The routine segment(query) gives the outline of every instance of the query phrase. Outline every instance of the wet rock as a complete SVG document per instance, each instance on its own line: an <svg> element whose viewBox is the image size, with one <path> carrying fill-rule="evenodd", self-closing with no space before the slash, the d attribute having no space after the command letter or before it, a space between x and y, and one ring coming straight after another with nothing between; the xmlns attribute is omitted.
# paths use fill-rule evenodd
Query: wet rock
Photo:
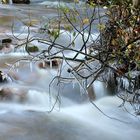
<svg viewBox="0 0 140 140"><path fill-rule="evenodd" d="M13 0L13 3L18 4L30 4L30 0Z"/></svg>
<svg viewBox="0 0 140 140"><path fill-rule="evenodd" d="M0 83L7 83L8 81L5 75L1 70L0 72Z"/></svg>
<svg viewBox="0 0 140 140"><path fill-rule="evenodd" d="M38 67L42 69L51 68L51 67L54 68L58 68L59 64L60 64L59 60L56 59L49 61L50 60L41 62L38 64Z"/></svg>
<svg viewBox="0 0 140 140"><path fill-rule="evenodd" d="M10 87L4 87L0 89L0 100L5 101L14 101L22 103L26 101L26 97L27 93L26 95L27 91L23 89L18 89Z"/></svg>
<svg viewBox="0 0 140 140"><path fill-rule="evenodd" d="M6 38L2 40L2 43L12 43L12 39L8 38Z"/></svg>
<svg viewBox="0 0 140 140"><path fill-rule="evenodd" d="M8 88L2 88L0 91L0 99L2 100L6 100L4 99L8 100L11 100L12 98L11 90Z"/></svg>
<svg viewBox="0 0 140 140"><path fill-rule="evenodd" d="M12 39L8 38L3 38L5 39L1 39L0 42L0 51L5 53L9 53L9 52L13 51Z"/></svg>
<svg viewBox="0 0 140 140"><path fill-rule="evenodd" d="M27 52L32 53L34 53L39 51L39 48L36 46L28 46L27 48Z"/></svg>
<svg viewBox="0 0 140 140"><path fill-rule="evenodd" d="M4 48L4 47L9 48L10 44L12 43L12 39L8 38L4 38L6 39L1 39L0 42L0 50Z"/></svg>

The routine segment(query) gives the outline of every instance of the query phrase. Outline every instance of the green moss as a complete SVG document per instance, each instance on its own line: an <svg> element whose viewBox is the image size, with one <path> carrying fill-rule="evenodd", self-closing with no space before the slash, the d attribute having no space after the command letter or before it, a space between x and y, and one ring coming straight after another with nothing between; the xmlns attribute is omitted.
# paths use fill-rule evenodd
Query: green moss
<svg viewBox="0 0 140 140"><path fill-rule="evenodd" d="M27 48L27 52L34 53L34 52L38 52L39 50L40 49L36 46L28 46Z"/></svg>

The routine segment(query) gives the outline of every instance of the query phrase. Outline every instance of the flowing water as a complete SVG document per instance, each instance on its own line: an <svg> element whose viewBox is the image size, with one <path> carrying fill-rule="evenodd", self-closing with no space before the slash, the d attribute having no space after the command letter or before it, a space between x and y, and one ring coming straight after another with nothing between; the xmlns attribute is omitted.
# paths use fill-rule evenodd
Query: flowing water
<svg viewBox="0 0 140 140"><path fill-rule="evenodd" d="M108 95L108 90L104 83L96 81L93 86L94 92L96 96L95 104L102 110L100 111L92 104L88 100L87 95L82 93L80 87L75 83L62 85L60 92L59 100L57 101L58 88L55 82L51 88L51 96L49 93L49 83L57 73L56 69L40 69L36 63L32 63L28 61L21 61L13 65L16 62L21 59L30 58L27 53L26 54L22 48L19 52L4 53L0 52L0 68L4 73L8 74L8 83L0 84L0 94L3 90L7 96L0 95L0 140L102 140L106 139L111 140L139 140L140 136L139 129L140 131L140 124L139 117L134 115L133 108L127 103L124 108L118 106L123 102L117 97ZM43 0L32 0L30 5L0 5L0 37L2 38L14 36L11 31L14 22L14 35L21 39L25 38L27 35L27 30L24 24L19 21L21 20L27 24L30 16L34 24L31 30L33 31L33 35L36 35L36 27L41 26L40 20L45 23L47 12L47 18L53 17L57 15L57 10L53 7L57 6L58 2L54 0L47 1ZM65 42L66 47L68 42L71 38L71 34L62 30L62 34L56 42L61 43ZM81 35L75 41L76 46L80 46L83 42L81 40ZM94 40L98 36L97 32L91 35L91 40ZM43 44L34 41L31 43L44 48ZM63 1L63 4L71 5L70 0ZM69 75L66 70L67 66L63 73L64 77ZM52 112L50 112L55 102L56 104ZM68 54L69 56L73 56L75 54ZM22 30L23 34L19 34Z"/></svg>

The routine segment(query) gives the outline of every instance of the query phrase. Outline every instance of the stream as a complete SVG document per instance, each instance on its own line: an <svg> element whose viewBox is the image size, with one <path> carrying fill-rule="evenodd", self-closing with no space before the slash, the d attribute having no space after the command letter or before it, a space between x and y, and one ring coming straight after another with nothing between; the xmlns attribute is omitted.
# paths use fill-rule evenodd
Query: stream
<svg viewBox="0 0 140 140"><path fill-rule="evenodd" d="M81 89L77 83L67 83L61 87L59 99L56 103L58 92L58 87L56 83L53 84L51 88L51 96L49 92L49 84L57 73L57 70L48 68L44 69L39 68L38 63L32 63L28 61L21 61L13 65L16 62L21 59L30 58L22 47L18 52L4 50L4 52L0 51L0 69L8 78L8 83L0 83L0 140L105 140L103 139L112 140L140 140L140 120L139 116L135 116L134 110L130 104L125 104L125 107L118 107L122 104L122 100L115 96L109 96L109 90L104 83L97 81L93 84L94 93L96 98L94 102L101 110L100 112L94 105L90 103L86 94L81 93ZM28 31L25 25L29 23L29 19L33 22L33 26L31 28L31 35L38 36L37 28L43 25L47 18L51 18L57 16L57 8L58 2L55 0L31 0L31 5L13 5L15 4L4 5L0 4L0 39L14 36L11 31L12 27L14 31L14 35L21 39L27 37L27 33ZM66 44L71 38L71 33L64 32L61 30L62 33L56 42ZM82 36L78 36L75 42L77 48L83 43L81 40ZM71 0L63 0L62 5L72 6ZM91 40L95 40L98 36L98 31L91 35ZM44 48L43 44L34 41L31 43ZM65 76L70 76L65 67L63 74ZM79 7L84 4L81 0ZM5 93L4 97L2 94L3 90ZM72 56L75 54L66 54ZM92 30L96 32L96 29Z"/></svg>

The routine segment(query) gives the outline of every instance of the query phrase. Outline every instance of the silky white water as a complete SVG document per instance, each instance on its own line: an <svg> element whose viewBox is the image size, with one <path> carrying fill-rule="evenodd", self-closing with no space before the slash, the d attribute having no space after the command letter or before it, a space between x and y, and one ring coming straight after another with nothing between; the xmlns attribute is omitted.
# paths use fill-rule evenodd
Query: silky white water
<svg viewBox="0 0 140 140"><path fill-rule="evenodd" d="M54 87L51 97L48 93L48 84L51 79L55 73L55 69L53 73L53 71L41 70L35 66L31 72L28 64L24 66L19 64L18 68L19 70L14 73L18 74L18 78L17 83L13 84L13 83L4 85L1 87L8 87L15 90L18 94L13 93L14 98L9 100L5 100L1 101L0 106L0 127L6 131L0 131L1 137L2 139L6 138L6 140L19 139L25 140L26 139L33 140L33 139L37 140L39 138L43 140L51 140L56 139L60 140L64 139L71 140L75 139L78 140L82 140L86 139L89 140L93 138L98 140L109 139L122 140L126 139L131 140L131 139L138 140L140 136L138 132L140 128L139 121L139 117L132 116L131 113L134 114L133 108L129 105L126 105L126 107L130 113L123 108L117 107L121 104L121 100L116 97L108 97L105 88L102 83L98 82L95 83L94 86L95 93L98 97L95 103L108 117L104 115L96 108L92 104L85 100L86 96L85 95L84 99L80 93L80 89L75 89L79 86L74 87L71 85L67 86L63 92L60 96L62 101L57 103L55 107L51 113L48 113L52 108L56 100L57 87ZM22 58L22 54L19 55L15 54L7 54L7 57L3 58L0 63L1 69L5 60L9 64L14 60ZM25 94L25 99L21 102L20 98L23 93ZM24 73L29 76L23 77ZM35 80L31 80L32 75ZM32 135L29 134L32 133Z"/></svg>
<svg viewBox="0 0 140 140"><path fill-rule="evenodd" d="M20 61L14 65L14 63L21 59L30 58L24 51L25 50L21 48L20 52L16 53L12 51L11 53L0 53L0 70L11 76L9 79L9 83L0 85L0 90L4 88L9 94L5 97L1 97L0 108L0 140L70 140L105 140L103 139L112 140L139 140L140 136L139 129L140 131L140 125L139 116L136 117L133 108L128 104L125 105L125 107L118 107L122 102L120 99L114 96L108 96L108 90L106 85L98 81L95 82L93 86L94 92L96 96L94 103L99 107L100 111L93 105L89 102L86 94L81 94L81 90L78 84L75 83L63 85L61 86L60 95L58 99L57 98L59 88L55 82L54 83L51 88L51 94L49 94L49 83L57 73L56 69L50 70L49 68L45 69L41 69L38 67L38 63L33 63L29 61ZM16 16L28 18L27 17L29 6L24 7L12 5L0 5L0 15L3 16L7 15L7 10L12 17L16 12ZM64 32L57 40L58 43L62 43L67 46L69 41L72 36L69 32ZM42 13L45 15L47 10L42 6L42 11L41 11L39 6L36 7L31 5L30 12L40 14L40 18ZM22 39L27 37L27 30L25 29L23 34L19 36L19 32L25 27L17 22L16 24L20 25L18 31L16 29L15 35ZM82 45L81 36L79 36L75 42L75 48L78 49L78 46ZM45 45L35 41L31 43L33 44L45 48ZM67 72L67 66L65 66L62 74L65 76L70 76ZM47 1L37 0L35 1L30 1L33 3L37 2L47 4ZM90 41L94 41L98 34L93 34ZM3 20L4 25L5 25L14 19L7 20ZM71 57L75 54L72 53L65 53ZM7 34L11 36L10 28L7 33ZM6 30L5 26L1 26L2 30ZM20 8L21 12L17 12ZM84 56L79 56L77 57L81 58ZM64 39L66 41L63 43Z"/></svg>

